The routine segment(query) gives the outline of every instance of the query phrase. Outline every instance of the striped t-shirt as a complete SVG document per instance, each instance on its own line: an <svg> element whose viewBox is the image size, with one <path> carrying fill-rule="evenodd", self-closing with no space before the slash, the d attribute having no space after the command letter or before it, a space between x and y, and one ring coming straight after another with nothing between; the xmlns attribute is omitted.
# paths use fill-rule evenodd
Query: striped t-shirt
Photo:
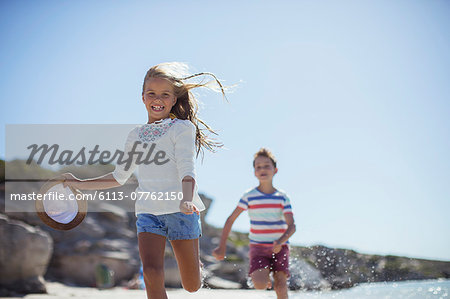
<svg viewBox="0 0 450 299"><path fill-rule="evenodd" d="M238 203L238 207L244 210L248 210L248 214L250 219L250 229L249 238L251 244L271 245L276 240L281 237L288 227L285 221L284 214L292 213L292 210L289 198L284 192L277 190L271 194L267 194L260 191L256 188L254 188L244 194Z"/></svg>

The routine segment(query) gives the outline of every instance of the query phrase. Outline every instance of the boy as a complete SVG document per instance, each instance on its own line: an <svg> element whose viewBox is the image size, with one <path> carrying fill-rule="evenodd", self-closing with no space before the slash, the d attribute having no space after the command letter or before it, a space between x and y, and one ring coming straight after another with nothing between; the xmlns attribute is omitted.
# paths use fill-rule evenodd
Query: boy
<svg viewBox="0 0 450 299"><path fill-rule="evenodd" d="M236 219L244 210L248 210L250 221L250 249L249 253L250 259L249 274L256 289L266 289L270 284L269 272L273 272L274 286L278 299L288 298L287 278L289 274L289 249L287 242L296 229L289 199L285 193L273 188L272 179L277 172L275 156L268 150L262 147L254 156L253 166L255 175L259 181L259 186L246 192L240 200L236 208L228 218L223 229L219 246L212 253L217 260L222 260L226 252L226 242L232 226Z"/></svg>

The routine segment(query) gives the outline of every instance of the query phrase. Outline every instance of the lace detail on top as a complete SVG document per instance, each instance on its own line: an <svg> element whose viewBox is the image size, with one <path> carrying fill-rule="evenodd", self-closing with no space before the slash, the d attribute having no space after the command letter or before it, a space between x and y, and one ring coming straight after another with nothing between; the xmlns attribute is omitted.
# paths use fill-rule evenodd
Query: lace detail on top
<svg viewBox="0 0 450 299"><path fill-rule="evenodd" d="M159 122L152 123L150 124L146 124L139 128L139 139L144 142L153 142L166 134L167 130L175 123L177 119L166 119Z"/></svg>

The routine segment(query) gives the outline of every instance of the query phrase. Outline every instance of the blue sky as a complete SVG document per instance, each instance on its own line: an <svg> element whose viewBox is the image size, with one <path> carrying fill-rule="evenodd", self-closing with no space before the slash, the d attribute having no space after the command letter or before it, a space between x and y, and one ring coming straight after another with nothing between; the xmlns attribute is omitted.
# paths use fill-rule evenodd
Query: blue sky
<svg viewBox="0 0 450 299"><path fill-rule="evenodd" d="M226 148L214 154L206 154L203 163L198 162L198 182L200 190L216 199L207 219L212 223L221 227L243 192L257 184L252 172L252 155L262 146L272 149L279 162L279 171L274 181L275 186L288 192L292 199L298 230L291 243L307 246L317 244L355 249L361 252L398 255L450 260L449 218L450 202L450 88L448 84L450 71L450 3L446 1L228 1L219 3L203 1L188 2L178 1L1 1L0 6L0 95L1 103L0 158L5 156L5 124L130 124L146 122L146 111L139 97L143 78L149 66L166 61L188 62L193 71L211 71L228 84L240 83L228 96L228 104L217 94L201 91L202 108L199 115L218 132ZM248 231L248 219L244 214L234 226L241 231Z"/></svg>

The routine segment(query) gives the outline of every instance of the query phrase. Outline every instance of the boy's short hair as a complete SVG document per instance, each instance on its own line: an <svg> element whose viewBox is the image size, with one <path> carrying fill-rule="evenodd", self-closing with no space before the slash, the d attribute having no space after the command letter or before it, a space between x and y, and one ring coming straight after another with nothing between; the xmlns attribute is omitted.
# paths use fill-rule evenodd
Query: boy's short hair
<svg viewBox="0 0 450 299"><path fill-rule="evenodd" d="M254 154L253 167L255 167L255 161L257 157L261 156L269 158L272 162L275 168L276 168L277 161L276 161L275 157L271 151L265 148L260 148L260 150L256 153Z"/></svg>

